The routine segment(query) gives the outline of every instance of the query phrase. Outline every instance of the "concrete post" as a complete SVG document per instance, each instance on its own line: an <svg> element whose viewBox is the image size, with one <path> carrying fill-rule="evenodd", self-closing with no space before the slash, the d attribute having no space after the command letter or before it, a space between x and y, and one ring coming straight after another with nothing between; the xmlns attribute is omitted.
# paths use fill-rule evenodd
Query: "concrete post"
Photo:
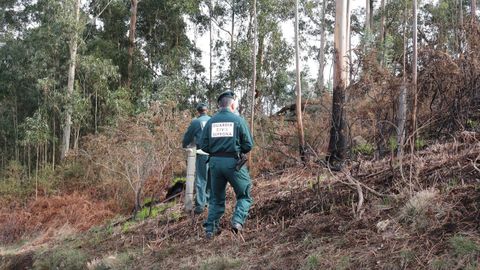
<svg viewBox="0 0 480 270"><path fill-rule="evenodd" d="M192 148L188 148L186 149L187 153L187 173L186 180L185 201L184 203L185 207L185 212L189 212L193 210L194 188L195 171L196 155L196 148L194 147Z"/></svg>

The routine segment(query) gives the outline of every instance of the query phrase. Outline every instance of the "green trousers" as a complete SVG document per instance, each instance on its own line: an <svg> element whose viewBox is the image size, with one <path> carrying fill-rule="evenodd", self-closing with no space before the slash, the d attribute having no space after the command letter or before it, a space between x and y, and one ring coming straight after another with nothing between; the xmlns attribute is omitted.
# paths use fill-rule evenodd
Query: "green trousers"
<svg viewBox="0 0 480 270"><path fill-rule="evenodd" d="M210 183L208 175L208 169L207 164L208 156L204 155L196 154L196 168L195 187L196 191L195 202L195 213L202 213L209 199L210 187Z"/></svg>
<svg viewBox="0 0 480 270"><path fill-rule="evenodd" d="M204 224L205 231L214 233L218 230L219 222L225 211L226 186L228 182L232 186L236 196L236 206L231 220L231 224L238 223L243 225L248 215L248 212L253 201L250 194L251 190L251 181L247 167L243 166L239 171L235 171L236 159L227 157L210 157L209 165L211 176L211 191L208 212L208 217Z"/></svg>

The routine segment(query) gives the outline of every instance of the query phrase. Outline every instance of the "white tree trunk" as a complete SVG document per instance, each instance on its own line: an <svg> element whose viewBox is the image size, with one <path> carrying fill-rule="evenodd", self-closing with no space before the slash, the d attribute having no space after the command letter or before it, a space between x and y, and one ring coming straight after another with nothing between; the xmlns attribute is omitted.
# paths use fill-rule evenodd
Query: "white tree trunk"
<svg viewBox="0 0 480 270"><path fill-rule="evenodd" d="M296 69L296 96L297 94L296 101L296 107L297 125L299 140L299 150L301 159L304 160L305 158L305 142L303 126L302 113L302 105L301 107L302 100L301 93L302 95L301 86L300 61L299 56L299 31L298 8L298 0L296 0L295 3L295 47Z"/></svg>
<svg viewBox="0 0 480 270"><path fill-rule="evenodd" d="M61 159L65 158L70 148L71 126L71 118L72 110L70 105L71 97L73 93L74 87L75 74L77 53L78 43L78 29L77 29L79 21L80 11L80 0L77 0L75 8L75 26L74 33L70 42L70 61L68 73L67 90L66 97L67 103L67 107L65 111L66 115L63 130L63 135L61 153Z"/></svg>
<svg viewBox="0 0 480 270"><path fill-rule="evenodd" d="M476 23L476 9L477 11L476 5L476 1L478 0L471 0L471 19L472 25L475 25Z"/></svg>
<svg viewBox="0 0 480 270"><path fill-rule="evenodd" d="M129 36L128 58L127 75L127 87L130 91L133 78L133 59L135 46L136 26L137 16L137 12L138 0L131 0L131 13L130 17ZM140 92L136 92L137 98L140 96Z"/></svg>
<svg viewBox="0 0 480 270"><path fill-rule="evenodd" d="M366 5L365 10L366 8L365 15L365 31L366 33L371 31L371 20L370 22L371 17L370 13L371 9L370 4L370 0L366 0Z"/></svg>
<svg viewBox="0 0 480 270"><path fill-rule="evenodd" d="M231 90L234 91L235 87L235 81L233 71L233 60L234 46L234 42L235 22L235 0L232 0L231 5L231 29L230 48L230 68L231 86Z"/></svg>
<svg viewBox="0 0 480 270"><path fill-rule="evenodd" d="M253 2L253 10L252 14L253 18L253 28L252 51L252 71L251 94L251 113L250 126L251 136L254 137L254 125L255 105L256 80L257 75L256 74L256 56L257 48L256 44L257 40L257 11L256 9L257 1L255 0ZM248 167L251 168L253 158L252 154L253 150L249 154L248 163Z"/></svg>
<svg viewBox="0 0 480 270"><path fill-rule="evenodd" d="M321 35L320 41L319 58L319 65L318 76L316 86L316 91L319 96L324 92L324 84L325 86L324 79L325 57L325 37L326 39L325 30L325 17L326 1L328 0L323 0L322 2L321 15L320 35Z"/></svg>
<svg viewBox="0 0 480 270"><path fill-rule="evenodd" d="M346 86L347 88L350 83L352 73L351 70L353 62L352 58L351 41L351 30L350 23L351 25L350 12L350 0L346 0L346 24L345 26L346 30L346 34L345 47L348 59L348 63L346 68L345 71L346 75L345 76L346 79L345 84L345 88ZM348 99L348 95L346 95L346 102Z"/></svg>
<svg viewBox="0 0 480 270"><path fill-rule="evenodd" d="M406 36L407 14L407 9L405 5L404 15L403 38L403 80L398 99L397 125L397 154L398 158L401 158L403 154L403 146L405 139L405 126L407 115L407 99L406 66L407 42Z"/></svg>
<svg viewBox="0 0 480 270"><path fill-rule="evenodd" d="M213 89L213 41L213 20L212 22L214 3L213 5L213 0L210 0L209 5L209 17L210 15L209 22L209 84L212 91Z"/></svg>
<svg viewBox="0 0 480 270"><path fill-rule="evenodd" d="M250 123L251 134L253 137L254 123L254 115L255 101L256 79L257 75L256 74L256 61L257 55L256 57L257 48L256 44L257 38L257 12L256 7L257 1L255 0L253 2L253 30L252 51L252 73L251 94L251 113L250 118L251 116Z"/></svg>
<svg viewBox="0 0 480 270"><path fill-rule="evenodd" d="M417 120L416 116L417 112L418 95L417 90L417 60L418 56L417 41L418 34L417 33L417 0L413 0L413 45L412 68L412 81L414 100L412 116L412 124L414 134L417 128Z"/></svg>
<svg viewBox="0 0 480 270"><path fill-rule="evenodd" d="M381 27L380 39L381 51L381 59L380 63L382 67L383 66L385 65L385 49L386 51L385 40L386 36L385 31L385 10L385 0L381 0Z"/></svg>

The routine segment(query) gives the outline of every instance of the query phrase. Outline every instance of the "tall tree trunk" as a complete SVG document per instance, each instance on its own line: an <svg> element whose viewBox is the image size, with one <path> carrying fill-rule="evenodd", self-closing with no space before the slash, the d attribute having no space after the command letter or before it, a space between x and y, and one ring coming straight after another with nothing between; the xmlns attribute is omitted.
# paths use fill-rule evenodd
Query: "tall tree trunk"
<svg viewBox="0 0 480 270"><path fill-rule="evenodd" d="M235 0L232 0L231 5L231 28L230 47L230 71L231 85L231 89L233 92L235 88L235 84L234 71L233 73L234 67L233 61L234 47L234 36L235 24L234 26L235 20Z"/></svg>
<svg viewBox="0 0 480 270"><path fill-rule="evenodd" d="M98 92L96 88L95 93L95 103L94 120L94 130L95 134L97 134L98 128Z"/></svg>
<svg viewBox="0 0 480 270"><path fill-rule="evenodd" d="M457 43L458 45L458 49L459 57L462 53L463 49L463 32L464 34L463 27L464 25L463 0L458 0L459 2L458 6L459 6L459 23L457 39L458 39Z"/></svg>
<svg viewBox="0 0 480 270"><path fill-rule="evenodd" d="M407 94L406 71L406 67L407 45L406 33L407 17L407 5L405 4L404 14L403 31L403 80L398 99L397 125L397 157L401 158L403 154L403 146L405 138L405 126L407 115Z"/></svg>
<svg viewBox="0 0 480 270"><path fill-rule="evenodd" d="M138 0L130 0L131 4L131 10L129 30L129 38L128 57L128 61L127 80L126 85L129 90L131 90L132 83L133 77L133 61L135 46L136 29L137 13ZM140 92L140 88L137 88L136 97L139 98L141 94Z"/></svg>
<svg viewBox="0 0 480 270"><path fill-rule="evenodd" d="M80 13L80 0L77 0L75 7L75 28L70 43L70 61L68 73L67 90L66 97L67 103L64 127L63 130L63 135L61 151L61 159L63 160L66 156L70 148L71 126L71 116L72 112L71 103L71 97L74 90L74 86L76 63L78 43L78 29Z"/></svg>
<svg viewBox="0 0 480 270"><path fill-rule="evenodd" d="M463 28L464 21L463 8L463 0L458 0L459 2L459 22L461 27Z"/></svg>
<svg viewBox="0 0 480 270"><path fill-rule="evenodd" d="M476 9L477 11L476 5L476 1L478 0L471 0L471 21L472 25L475 25L477 20L476 15Z"/></svg>
<svg viewBox="0 0 480 270"><path fill-rule="evenodd" d="M418 34L417 27L417 0L413 0L413 48L412 65L412 69L413 75L412 73L413 100L412 125L412 129L413 134L415 134L417 127L417 105L418 101L417 84L417 60L418 56L417 43ZM414 145L414 143L411 144ZM414 138L415 140L415 135Z"/></svg>
<svg viewBox="0 0 480 270"><path fill-rule="evenodd" d="M213 19L212 21L213 15L213 0L210 0L209 3L209 89L209 103L211 107L214 99L213 94L213 64L214 66L213 59Z"/></svg>
<svg viewBox="0 0 480 270"><path fill-rule="evenodd" d="M13 116L14 134L15 138L14 151L15 160L18 161L19 161L19 150L18 127L18 108L17 97L15 93L14 95L14 101Z"/></svg>
<svg viewBox="0 0 480 270"><path fill-rule="evenodd" d="M256 5L257 1L255 0L253 2L253 29L252 50L252 73L251 94L251 103L250 126L252 135L253 137L254 123L255 99L256 89L256 81L257 75L256 73L257 69L256 64L257 54L256 56L257 50L257 14Z"/></svg>
<svg viewBox="0 0 480 270"><path fill-rule="evenodd" d="M385 65L385 53L386 48L385 39L386 38L385 23L386 17L385 19L386 14L385 5L385 0L381 0L381 27L380 25L381 31L380 35L381 55L381 59L380 63L382 67L383 66Z"/></svg>
<svg viewBox="0 0 480 270"><path fill-rule="evenodd" d="M55 145L56 137L56 126L55 117L55 113L54 113L52 118L53 118L52 124L53 128L52 141L52 169L55 170L55 166L56 148L56 143Z"/></svg>
<svg viewBox="0 0 480 270"><path fill-rule="evenodd" d="M299 153L302 161L305 161L305 141L303 125L302 114L302 98L301 83L300 64L300 60L299 53L300 55L299 42L299 30L298 7L298 0L295 0L295 50L296 72L296 106L297 126L299 142Z"/></svg>
<svg viewBox="0 0 480 270"><path fill-rule="evenodd" d="M37 143L36 148L36 159L35 176L35 199L39 198L38 197L38 180L39 162L39 146Z"/></svg>
<svg viewBox="0 0 480 270"><path fill-rule="evenodd" d="M326 38L325 31L325 17L326 1L328 0L323 0L322 2L321 15L320 35L321 35L320 39L319 60L319 65L318 76L316 84L316 91L318 96L322 95L324 91L324 84L325 86L324 79L325 57L325 36Z"/></svg>
<svg viewBox="0 0 480 270"><path fill-rule="evenodd" d="M369 13L370 30L373 32L375 30L374 27L374 0L370 0L369 7L370 10Z"/></svg>
<svg viewBox="0 0 480 270"><path fill-rule="evenodd" d="M255 93L256 105L255 103L257 113L261 114L262 112L262 94L260 90L259 89L259 84L261 81L262 72L264 57L265 35L263 34L258 35L258 32L257 34L257 38L258 42L257 46L256 65L256 86Z"/></svg>
<svg viewBox="0 0 480 270"><path fill-rule="evenodd" d="M257 38L257 9L256 11L257 0L253 0L253 10L252 14L253 18L253 28L252 51L252 72L251 95L251 104L250 125L251 135L253 138L254 134L254 125L255 107L255 103L256 81L256 52L257 48L256 44ZM248 162L249 167L251 168L253 156L252 157L252 152L250 152L250 157Z"/></svg>
<svg viewBox="0 0 480 270"><path fill-rule="evenodd" d="M335 29L334 38L334 70L333 93L332 116L332 125L330 133L329 150L330 155L329 158L330 163L343 160L345 156L346 146L346 139L344 134L345 124L344 106L345 98L345 89L347 80L345 70L347 66L346 55L346 39L347 19L346 0L337 0L336 3Z"/></svg>
<svg viewBox="0 0 480 270"><path fill-rule="evenodd" d="M370 1L372 0L366 0L365 15L365 34L370 33L371 31L371 12Z"/></svg>
<svg viewBox="0 0 480 270"><path fill-rule="evenodd" d="M347 19L346 26L346 44L348 59L348 65L345 71L346 73L345 78L346 76L346 81L345 86L347 87L352 79L352 74L353 76L352 69L353 63L352 54L351 33L351 29L350 24L351 26L350 9L350 0L347 0L346 7L347 11L346 12L346 21ZM348 93L346 93L346 101L348 101Z"/></svg>

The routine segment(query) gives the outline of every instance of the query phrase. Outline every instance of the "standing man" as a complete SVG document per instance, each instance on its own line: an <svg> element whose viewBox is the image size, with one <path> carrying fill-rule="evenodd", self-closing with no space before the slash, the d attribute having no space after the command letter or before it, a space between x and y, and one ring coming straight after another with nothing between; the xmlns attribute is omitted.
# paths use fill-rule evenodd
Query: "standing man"
<svg viewBox="0 0 480 270"><path fill-rule="evenodd" d="M210 118L207 114L208 110L206 105L203 103L199 103L196 108L198 113L198 117L192 121L183 138L182 147L186 148L190 145L195 144L197 148L196 163L196 172L195 183L196 193L194 214L200 214L203 212L205 207L208 202L210 189L210 185L208 177L208 168L207 166L208 154L200 150L200 142L202 135L202 131Z"/></svg>
<svg viewBox="0 0 480 270"><path fill-rule="evenodd" d="M237 163L241 154L245 154L252 150L253 144L253 140L245 120L241 117L233 113L235 110L235 94L231 91L226 91L218 97L219 112L212 117L207 123L204 129L201 142L201 149L211 155L209 161L211 177L211 197L209 202L208 217L204 225L207 239L211 239L216 234L220 232L219 227L219 222L225 210L226 185L228 181L233 188L236 196L236 206L231 221L231 230L236 233L243 229L243 225L248 215L249 209L253 201L250 194L251 188L251 181L248 170L245 165L238 168Z"/></svg>

